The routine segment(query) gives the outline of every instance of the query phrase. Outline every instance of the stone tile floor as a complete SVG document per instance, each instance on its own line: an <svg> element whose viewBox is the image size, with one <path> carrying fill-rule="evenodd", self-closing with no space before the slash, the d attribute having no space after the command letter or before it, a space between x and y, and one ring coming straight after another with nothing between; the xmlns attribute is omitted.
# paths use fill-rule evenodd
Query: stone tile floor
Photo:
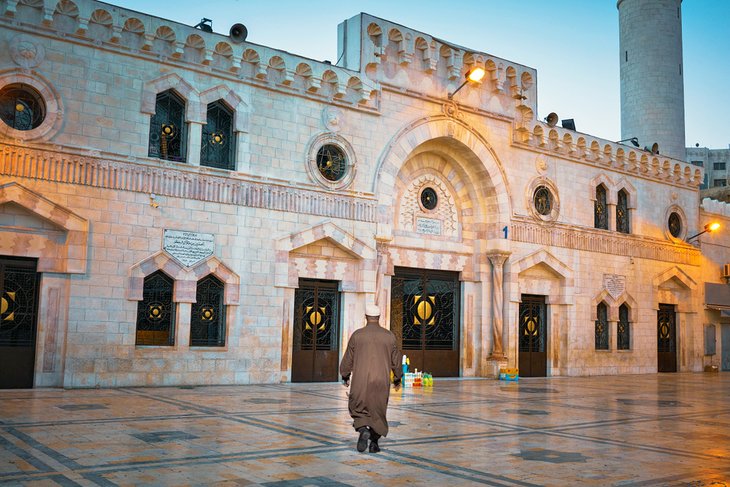
<svg viewBox="0 0 730 487"><path fill-rule="evenodd" d="M669 374L573 378L521 379L518 383L475 379L437 379L434 388L393 391L389 408L390 436L381 440L382 452L375 454L355 452L356 436L347 413L346 390L341 384L287 384L182 388L62 389L0 390L0 485L149 485L290 486L511 485L647 485L730 486L730 373Z"/></svg>

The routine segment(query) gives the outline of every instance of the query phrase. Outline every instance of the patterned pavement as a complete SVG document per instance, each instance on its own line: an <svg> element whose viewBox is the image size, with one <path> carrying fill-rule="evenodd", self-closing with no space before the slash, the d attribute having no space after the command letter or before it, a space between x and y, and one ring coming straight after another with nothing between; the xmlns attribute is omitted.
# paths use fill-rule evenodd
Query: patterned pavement
<svg viewBox="0 0 730 487"><path fill-rule="evenodd" d="M392 392L389 412L390 436L380 441L382 452L375 454L355 452L356 436L347 413L346 390L341 384L283 384L242 386L0 391L0 485L123 485L316 486L485 485L508 486L555 485L607 485L730 486L730 373L682 373L672 374L571 378L521 379L518 383L476 379L435 379L435 387Z"/></svg>

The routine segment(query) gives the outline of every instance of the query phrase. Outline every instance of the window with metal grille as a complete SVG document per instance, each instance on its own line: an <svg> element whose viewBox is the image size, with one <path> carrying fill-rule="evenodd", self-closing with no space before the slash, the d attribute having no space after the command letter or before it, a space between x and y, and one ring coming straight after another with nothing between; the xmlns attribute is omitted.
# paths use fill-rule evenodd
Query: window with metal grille
<svg viewBox="0 0 730 487"><path fill-rule="evenodd" d="M713 187L725 187L727 184L727 179L713 179Z"/></svg>
<svg viewBox="0 0 730 487"><path fill-rule="evenodd" d="M138 304L136 334L136 345L154 345L169 346L174 345L174 332L175 306L172 298L173 294L174 281L162 271L158 271L144 278L143 299Z"/></svg>
<svg viewBox="0 0 730 487"><path fill-rule="evenodd" d="M171 89L157 95L155 113L151 118L148 156L172 161L185 162L186 150L187 127L185 123L185 101Z"/></svg>
<svg viewBox="0 0 730 487"><path fill-rule="evenodd" d="M608 229L607 195L606 189L604 185L599 185L596 189L596 197L594 205L594 224L595 228L604 229Z"/></svg>
<svg viewBox="0 0 730 487"><path fill-rule="evenodd" d="M545 186L539 186L534 190L533 201L534 207L538 214L546 216L550 214L552 210L553 196L549 189Z"/></svg>
<svg viewBox="0 0 730 487"><path fill-rule="evenodd" d="M675 238L679 238L682 233L682 220L678 213L672 212L668 218L668 228L671 235Z"/></svg>
<svg viewBox="0 0 730 487"><path fill-rule="evenodd" d="M628 193L623 189L618 192L618 198L616 210L616 231L623 233L630 234L630 217L628 205Z"/></svg>
<svg viewBox="0 0 730 487"><path fill-rule="evenodd" d="M717 162L713 163L713 170L722 170L722 171L726 170L726 163L724 162Z"/></svg>
<svg viewBox="0 0 730 487"><path fill-rule="evenodd" d="M207 105L207 122L203 127L202 131L201 150L201 165L211 167L230 170L235 170L235 163L234 156L235 142L233 130L233 112L220 100Z"/></svg>
<svg viewBox="0 0 730 487"><path fill-rule="evenodd" d="M608 309L606 303L600 302L597 307L597 319L595 323L595 350L609 350L609 337L608 314Z"/></svg>
<svg viewBox="0 0 730 487"><path fill-rule="evenodd" d="M617 350L630 350L630 331L629 312L629 308L624 302L619 309L619 319L617 327Z"/></svg>
<svg viewBox="0 0 730 487"><path fill-rule="evenodd" d="M40 93L32 87L26 84L20 83L8 84L0 90L0 118L10 127L17 130L26 131L34 129L38 127L43 123L46 113L46 105Z"/></svg>
<svg viewBox="0 0 730 487"><path fill-rule="evenodd" d="M197 282L196 301L192 306L191 319L190 346L224 347L225 343L225 328L226 324L224 300L224 284L211 274Z"/></svg>

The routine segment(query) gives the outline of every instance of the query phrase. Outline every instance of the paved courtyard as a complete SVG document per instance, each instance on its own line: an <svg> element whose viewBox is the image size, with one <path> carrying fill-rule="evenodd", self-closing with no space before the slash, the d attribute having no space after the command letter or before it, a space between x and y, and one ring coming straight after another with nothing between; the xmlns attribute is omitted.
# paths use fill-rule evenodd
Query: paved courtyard
<svg viewBox="0 0 730 487"><path fill-rule="evenodd" d="M435 387L392 393L389 413L391 436L382 440L380 454L357 453L346 405L346 389L340 384L286 384L246 386L0 391L0 485L263 485L267 486L416 485L653 485L730 486L730 373L684 373L615 377L521 379L518 383L489 380L436 380Z"/></svg>

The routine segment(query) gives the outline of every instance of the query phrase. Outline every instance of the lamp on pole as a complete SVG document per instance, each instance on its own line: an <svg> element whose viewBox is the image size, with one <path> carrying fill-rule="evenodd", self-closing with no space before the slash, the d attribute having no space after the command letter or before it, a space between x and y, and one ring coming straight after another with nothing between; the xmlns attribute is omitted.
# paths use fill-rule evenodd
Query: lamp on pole
<svg viewBox="0 0 730 487"><path fill-rule="evenodd" d="M477 83L481 83L482 80L486 73L485 69L481 67L473 67L466 73L464 82L455 90L451 93L448 94L448 99L451 100L456 93L462 88L470 81Z"/></svg>

